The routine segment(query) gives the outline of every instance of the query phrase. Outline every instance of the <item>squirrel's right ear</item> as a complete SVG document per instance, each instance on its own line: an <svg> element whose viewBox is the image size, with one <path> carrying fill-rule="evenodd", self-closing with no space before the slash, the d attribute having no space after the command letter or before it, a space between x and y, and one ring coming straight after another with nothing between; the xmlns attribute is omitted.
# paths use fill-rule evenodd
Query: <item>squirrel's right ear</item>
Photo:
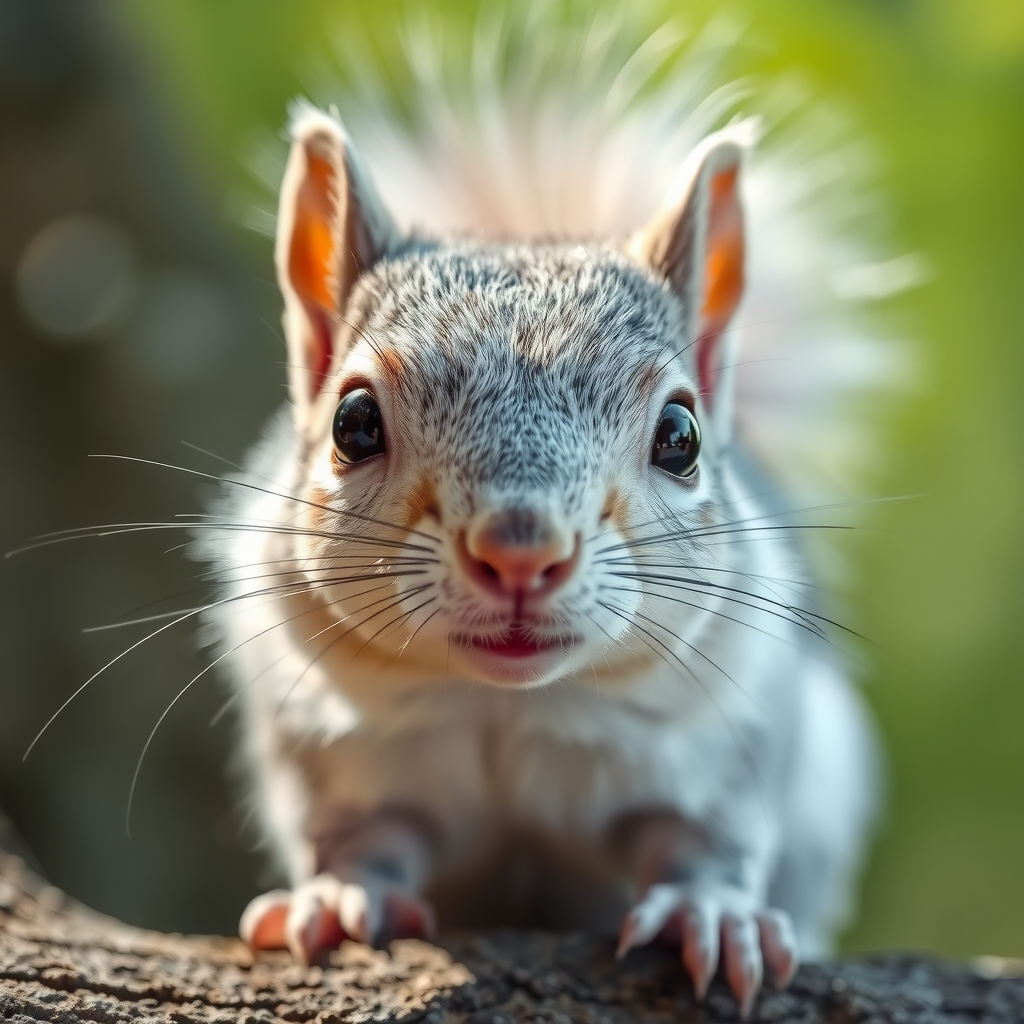
<svg viewBox="0 0 1024 1024"><path fill-rule="evenodd" d="M288 347L289 381L296 412L301 415L317 395L330 368L336 334L354 283L398 241L400 235L380 200L345 131L337 118L304 104L295 110L291 126L292 144L281 188L275 249L276 275L285 300L284 325Z"/></svg>

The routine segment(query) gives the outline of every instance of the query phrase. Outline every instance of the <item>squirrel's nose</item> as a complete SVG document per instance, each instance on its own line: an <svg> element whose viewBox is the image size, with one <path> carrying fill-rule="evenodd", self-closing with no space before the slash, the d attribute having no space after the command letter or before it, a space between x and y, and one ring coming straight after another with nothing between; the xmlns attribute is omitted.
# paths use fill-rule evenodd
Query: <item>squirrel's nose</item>
<svg viewBox="0 0 1024 1024"><path fill-rule="evenodd" d="M580 538L560 524L549 514L523 509L507 509L488 513L473 522L459 538L458 548L463 567L474 581L485 589L501 596L543 596L555 590L570 578L579 560Z"/></svg>

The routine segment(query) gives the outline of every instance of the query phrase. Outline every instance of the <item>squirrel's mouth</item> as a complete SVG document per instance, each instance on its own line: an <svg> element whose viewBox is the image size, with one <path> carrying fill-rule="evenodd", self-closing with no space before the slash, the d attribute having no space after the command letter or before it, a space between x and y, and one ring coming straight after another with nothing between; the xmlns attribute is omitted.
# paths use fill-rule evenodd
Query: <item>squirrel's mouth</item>
<svg viewBox="0 0 1024 1024"><path fill-rule="evenodd" d="M481 635L462 633L452 635L452 640L460 647L500 658L523 659L552 652L566 652L579 643L581 639L570 634L552 636L539 634L520 623L515 623L501 634Z"/></svg>

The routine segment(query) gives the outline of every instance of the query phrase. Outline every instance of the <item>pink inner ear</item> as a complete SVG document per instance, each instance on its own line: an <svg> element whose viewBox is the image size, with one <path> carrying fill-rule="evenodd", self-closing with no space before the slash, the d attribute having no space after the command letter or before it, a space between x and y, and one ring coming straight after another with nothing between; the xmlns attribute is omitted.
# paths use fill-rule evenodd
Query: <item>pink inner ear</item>
<svg viewBox="0 0 1024 1024"><path fill-rule="evenodd" d="M701 396L708 408L712 407L715 388L717 384L719 366L720 332L712 332L701 335L696 342L696 363Z"/></svg>
<svg viewBox="0 0 1024 1024"><path fill-rule="evenodd" d="M715 175L711 178L703 273L703 299L701 307L696 359L701 390L707 404L711 405L719 374L720 337L740 303L744 284L744 238L742 209L738 192L738 166L733 166Z"/></svg>
<svg viewBox="0 0 1024 1024"><path fill-rule="evenodd" d="M304 339L303 362L308 373L308 386L311 399L318 393L329 370L332 351L331 311L338 309L338 249L337 172L330 156L323 149L331 144L313 138L305 146L305 175L296 193L287 267L290 283L301 300L309 322L309 336Z"/></svg>
<svg viewBox="0 0 1024 1024"><path fill-rule="evenodd" d="M332 332L329 314L321 306L311 303L305 303L312 330L307 351L307 367L309 374L310 398L315 397L319 392L329 371L332 353Z"/></svg>

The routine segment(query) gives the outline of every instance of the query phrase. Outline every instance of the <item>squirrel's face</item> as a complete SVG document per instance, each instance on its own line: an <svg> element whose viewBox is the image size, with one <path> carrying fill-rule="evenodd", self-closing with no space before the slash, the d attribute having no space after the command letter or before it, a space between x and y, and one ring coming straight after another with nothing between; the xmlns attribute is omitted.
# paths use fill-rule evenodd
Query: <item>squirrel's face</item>
<svg viewBox="0 0 1024 1024"><path fill-rule="evenodd" d="M644 601L634 544L688 525L696 531L714 521L714 474L699 434L703 410L690 360L682 350L680 305L665 284L609 247L566 245L536 247L414 246L368 274L354 295L339 337L337 364L312 407L300 516L313 530L299 544L313 578L330 579L340 566L358 566L354 580L325 590L338 615L356 626L353 635L397 656L404 647L410 661L446 662L451 676L497 683L536 684L623 658L621 639ZM685 562L693 557L682 542L657 548Z"/></svg>
<svg viewBox="0 0 1024 1024"><path fill-rule="evenodd" d="M697 570L702 535L716 522L719 459L727 420L718 339L742 289L742 223L735 191L737 146L707 147L677 215L663 215L623 251L608 245L402 242L395 234L337 126L321 115L307 115L311 125L294 147L284 185L276 261L286 301L293 403L304 450L296 488L294 555L332 615L333 645L442 684L447 678L507 685L537 685L579 673L628 678L633 668L686 641L707 614L698 601L674 610L672 642L649 627L667 596L658 576L686 567ZM733 154L716 176L712 155Z"/></svg>

